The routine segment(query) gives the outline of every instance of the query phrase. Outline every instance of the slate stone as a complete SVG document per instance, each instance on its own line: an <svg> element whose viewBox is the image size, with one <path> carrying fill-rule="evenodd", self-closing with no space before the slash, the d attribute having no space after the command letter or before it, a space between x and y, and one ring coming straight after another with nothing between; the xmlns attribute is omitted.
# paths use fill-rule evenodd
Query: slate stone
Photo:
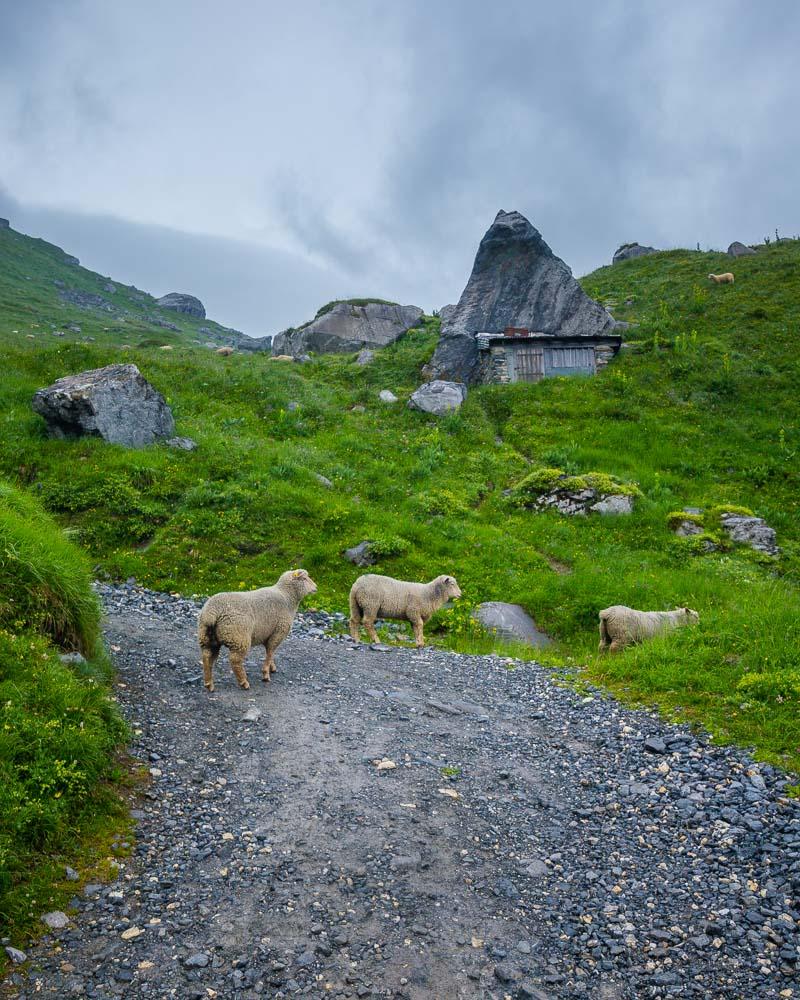
<svg viewBox="0 0 800 1000"><path fill-rule="evenodd" d="M131 447L141 447L171 436L174 431L174 418L162 395L142 375L134 364L116 364L61 378L50 386L36 391L32 403L33 409L45 418L51 436L61 438L89 435L99 436L108 442Z"/></svg>
<svg viewBox="0 0 800 1000"><path fill-rule="evenodd" d="M345 550L344 557L353 564L360 567L368 567L374 565L377 560L370 550L370 542L366 540L349 549Z"/></svg>
<svg viewBox="0 0 800 1000"><path fill-rule="evenodd" d="M747 545L756 551L771 555L777 555L779 551L776 541L775 531L761 518L734 514L722 514L721 520L722 527L733 541Z"/></svg>

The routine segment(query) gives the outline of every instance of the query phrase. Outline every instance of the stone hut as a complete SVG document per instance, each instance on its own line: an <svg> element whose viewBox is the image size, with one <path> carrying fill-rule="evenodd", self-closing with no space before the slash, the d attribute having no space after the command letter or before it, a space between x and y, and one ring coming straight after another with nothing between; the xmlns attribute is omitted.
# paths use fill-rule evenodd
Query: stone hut
<svg viewBox="0 0 800 1000"><path fill-rule="evenodd" d="M529 330L523 327L506 327L502 332L479 332L476 337L482 382L490 383L537 382L544 378L556 376L593 375L603 368L621 348L622 335L611 331L584 336L551 334Z"/></svg>

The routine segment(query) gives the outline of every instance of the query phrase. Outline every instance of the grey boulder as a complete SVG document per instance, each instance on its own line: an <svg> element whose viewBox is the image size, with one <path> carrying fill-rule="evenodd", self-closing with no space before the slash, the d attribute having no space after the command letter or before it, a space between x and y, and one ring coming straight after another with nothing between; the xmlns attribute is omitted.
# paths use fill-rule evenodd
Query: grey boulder
<svg viewBox="0 0 800 1000"><path fill-rule="evenodd" d="M160 307L202 319L206 319L206 312L203 304L197 297L184 293L171 292L157 299L156 304Z"/></svg>
<svg viewBox="0 0 800 1000"><path fill-rule="evenodd" d="M382 402L387 403L392 403L397 402L397 396L390 390L385 389L380 391L379 398Z"/></svg>
<svg viewBox="0 0 800 1000"><path fill-rule="evenodd" d="M273 354L289 354L297 356L306 352L327 353L339 353L355 351L365 347L382 347L392 343L418 323L424 311L416 306L372 302L362 305L339 301L329 310L299 329L286 331L275 336L272 346Z"/></svg>
<svg viewBox="0 0 800 1000"><path fill-rule="evenodd" d="M374 565L377 560L370 551L370 542L365 540L353 547L345 551L344 555L346 559L355 565L361 567L366 567Z"/></svg>
<svg viewBox="0 0 800 1000"><path fill-rule="evenodd" d="M63 929L69 925L69 919L66 914L61 911L52 911L42 915L41 920L49 929L57 930Z"/></svg>
<svg viewBox="0 0 800 1000"><path fill-rule="evenodd" d="M142 447L173 435L175 427L171 411L164 398L141 374L134 364L116 364L61 378L48 387L37 391L32 400L32 408L45 419L51 436L61 438L89 435L100 436L107 442L132 447Z"/></svg>
<svg viewBox="0 0 800 1000"><path fill-rule="evenodd" d="M660 252L655 248L641 245L636 242L624 244L619 247L614 254L612 260L612 264L616 264L622 261L648 255L654 254Z"/></svg>
<svg viewBox="0 0 800 1000"><path fill-rule="evenodd" d="M633 513L634 505L634 500L632 496L625 494L610 494L604 496L598 501L590 506L589 510L596 513L614 515L619 514L628 515Z"/></svg>
<svg viewBox="0 0 800 1000"><path fill-rule="evenodd" d="M738 241L734 241L729 246L727 250L727 254L733 257L739 257L751 255L755 255L757 252L750 247Z"/></svg>
<svg viewBox="0 0 800 1000"><path fill-rule="evenodd" d="M729 513L721 515L721 525L732 541L750 546L754 550L770 555L778 555L779 551L776 541L775 531L761 518Z"/></svg>
<svg viewBox="0 0 800 1000"><path fill-rule="evenodd" d="M196 441L187 437L177 436L168 439L166 442L167 446L178 450L193 451L198 447Z"/></svg>
<svg viewBox="0 0 800 1000"><path fill-rule="evenodd" d="M356 359L356 363L360 366L365 366L369 364L373 361L375 356L372 350L366 348L361 350Z"/></svg>
<svg viewBox="0 0 800 1000"><path fill-rule="evenodd" d="M451 320L457 308L457 304L447 304L439 309L439 317L443 326Z"/></svg>
<svg viewBox="0 0 800 1000"><path fill-rule="evenodd" d="M539 333L564 335L578 338L615 331L616 322L606 309L586 295L564 261L555 256L538 231L518 212L500 211L480 243L470 277L454 311L442 324L441 336L427 373L434 378L471 384L481 379L476 334L483 332L499 333L509 326L526 328Z"/></svg>
<svg viewBox="0 0 800 1000"><path fill-rule="evenodd" d="M467 396L467 387L463 383L440 380L434 380L420 386L411 396L408 404L409 408L439 416L458 410Z"/></svg>
<svg viewBox="0 0 800 1000"><path fill-rule="evenodd" d="M474 617L487 629L503 640L521 642L539 648L551 645L552 641L549 636L538 629L535 622L520 605L501 602L486 602L479 605L474 612Z"/></svg>

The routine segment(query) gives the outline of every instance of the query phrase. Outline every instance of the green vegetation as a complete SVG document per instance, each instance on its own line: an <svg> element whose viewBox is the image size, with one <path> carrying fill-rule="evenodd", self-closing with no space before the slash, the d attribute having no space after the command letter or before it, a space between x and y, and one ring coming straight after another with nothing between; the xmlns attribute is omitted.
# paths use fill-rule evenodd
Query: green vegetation
<svg viewBox="0 0 800 1000"><path fill-rule="evenodd" d="M110 667L99 643L99 604L91 590L90 563L32 497L0 481L0 779L0 920L4 934L22 934L35 925L40 914L65 903L76 887L65 880L65 864L82 867L93 862L93 854L122 823L118 799L106 785L117 773L113 755L124 737L124 727L109 696ZM88 660L65 664L59 659L58 650L82 650Z"/></svg>
<svg viewBox="0 0 800 1000"><path fill-rule="evenodd" d="M344 355L320 357L305 365L275 364L262 355L222 357L178 343L172 353L137 347L128 355L172 404L180 432L199 442L195 453L175 452L161 445L134 452L95 440L50 441L29 403L34 390L60 376L119 359L112 344L28 341L24 335L45 316L7 297L0 321L6 366L0 392L0 472L29 488L89 552L102 573L188 594L263 585L288 567L303 564L319 582L318 605L343 611L356 572L340 553L365 538L375 542L376 572L425 580L442 571L456 574L465 596L454 608L441 611L425 630L433 639L467 651L489 650L495 641L471 622L470 609L482 600L518 601L559 642L547 661L565 663L589 680L704 723L721 738L754 745L763 757L800 768L800 720L796 682L800 636L800 422L796 333L800 308L800 243L779 243L733 263L723 255L674 250L600 269L583 280L585 289L632 323L627 349L598 377L474 389L459 412L438 420L404 406L435 346L439 320L429 318L363 368ZM576 477L599 476L640 492L633 516L566 518L554 512L536 513L513 504L513 490L544 468ZM782 552L777 560L736 545L715 553L671 533L667 516L687 505L713 512L723 504L749 508L775 527ZM597 655L597 611L615 602L652 610L687 605L700 611L701 624L611 658ZM735 286L710 286L705 275L734 268ZM389 406L377 398L388 387L401 399Z"/></svg>
<svg viewBox="0 0 800 1000"><path fill-rule="evenodd" d="M536 468L513 487L511 494L512 502L522 507L530 507L543 495L557 491L574 492L591 489L602 495L624 495L636 497L641 496L641 492L635 484L621 482L607 473L591 472L580 475L569 475L560 468Z"/></svg>

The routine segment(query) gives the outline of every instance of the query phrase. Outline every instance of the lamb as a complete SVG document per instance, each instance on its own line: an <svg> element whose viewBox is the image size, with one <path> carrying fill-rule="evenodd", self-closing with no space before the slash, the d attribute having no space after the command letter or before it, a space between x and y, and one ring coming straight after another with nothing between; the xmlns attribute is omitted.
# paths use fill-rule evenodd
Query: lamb
<svg viewBox="0 0 800 1000"><path fill-rule="evenodd" d="M612 606L599 612L600 652L621 650L626 646L646 640L666 631L696 623L700 620L697 612L686 607L667 612L651 611L640 611L624 606Z"/></svg>
<svg viewBox="0 0 800 1000"><path fill-rule="evenodd" d="M735 280L733 273L728 272L717 275L709 273L708 278L716 284L733 284Z"/></svg>
<svg viewBox="0 0 800 1000"><path fill-rule="evenodd" d="M424 646L423 625L447 600L461 597L461 591L453 576L442 575L427 583L407 582L376 574L364 574L356 580L350 592L350 635L357 643L360 639L360 625L364 626L371 641L378 642L374 624L377 617L409 621L412 625L417 648Z"/></svg>
<svg viewBox="0 0 800 1000"><path fill-rule="evenodd" d="M234 354L234 348L230 346L225 346L225 345L216 349L215 354L226 357Z"/></svg>
<svg viewBox="0 0 800 1000"><path fill-rule="evenodd" d="M265 649L262 676L263 682L269 682L271 674L277 669L274 660L275 651L289 633L299 605L304 597L317 591L317 586L304 569L295 569L283 573L274 585L247 592L223 592L210 597L201 610L198 625L205 688L212 693L214 689L212 671L223 645L228 647L231 668L241 688L246 690L250 687L244 667L245 658L252 645L263 645Z"/></svg>

